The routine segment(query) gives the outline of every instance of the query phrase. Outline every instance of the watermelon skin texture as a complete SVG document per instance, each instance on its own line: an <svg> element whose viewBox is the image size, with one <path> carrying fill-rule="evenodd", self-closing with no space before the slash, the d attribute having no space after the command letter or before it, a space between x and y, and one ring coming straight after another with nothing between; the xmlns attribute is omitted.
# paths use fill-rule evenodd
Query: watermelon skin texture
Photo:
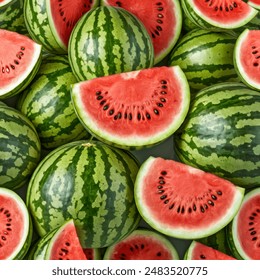
<svg viewBox="0 0 260 280"><path fill-rule="evenodd" d="M180 39L170 55L168 64L171 66L178 65L182 68L187 78L192 92L194 92L211 85L222 82L239 82L239 79L234 67L233 58L233 52L236 40L234 37L226 33L214 32L196 28L187 33Z"/></svg>
<svg viewBox="0 0 260 280"><path fill-rule="evenodd" d="M26 89L20 97L17 106L20 111L32 122L36 129L40 138L42 146L47 149L52 149L71 141L79 140L84 138L87 139L89 135L78 119L74 111L70 96L70 86L77 81L70 67L67 56L48 55L43 58L42 63L38 72L33 81Z"/></svg>
<svg viewBox="0 0 260 280"><path fill-rule="evenodd" d="M0 187L3 187L11 189L16 189L24 185L29 179L40 160L41 148L39 137L33 125L28 118L24 116L21 112L8 106L0 106Z"/></svg>
<svg viewBox="0 0 260 280"><path fill-rule="evenodd" d="M45 157L38 166L30 180L27 192L27 204L34 221L35 228L39 235L42 236L61 225L67 220L73 218L75 223L81 244L83 248L97 248L106 247L115 242L123 238L136 228L140 220L140 216L137 210L134 199L133 190L134 182L139 166L135 158L128 153L118 149L112 148L100 142L94 141L87 142L82 140L69 143L54 150Z"/></svg>
<svg viewBox="0 0 260 280"><path fill-rule="evenodd" d="M259 186L260 180L260 169L259 150L260 136L259 132L260 116L260 99L259 92L250 89L240 83L221 83L205 88L197 94L191 104L190 109L185 121L181 127L176 133L174 139L174 147L177 155L181 161L224 178L241 187L248 188Z"/></svg>
<svg viewBox="0 0 260 280"><path fill-rule="evenodd" d="M74 28L69 41L68 52L70 64L75 75L79 81L87 80L98 77L119 73L131 71L152 67L154 63L154 51L151 39L143 24L133 15L121 8L109 7L100 7L93 9L81 17Z"/></svg>

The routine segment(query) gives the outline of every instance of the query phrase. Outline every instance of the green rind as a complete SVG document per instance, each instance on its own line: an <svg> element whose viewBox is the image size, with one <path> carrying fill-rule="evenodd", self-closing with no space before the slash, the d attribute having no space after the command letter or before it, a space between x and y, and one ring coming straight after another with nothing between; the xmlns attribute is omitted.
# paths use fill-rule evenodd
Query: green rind
<svg viewBox="0 0 260 280"><path fill-rule="evenodd" d="M81 17L73 29L69 42L69 59L73 72L79 81L88 80L97 77L118 73L136 70L153 66L154 62L154 52L152 43L150 37L142 23L134 16L125 10L120 8L110 7L98 7L90 11Z"/></svg>
<svg viewBox="0 0 260 280"><path fill-rule="evenodd" d="M243 241L242 239L241 242L238 238L237 229L237 223L238 219L239 211L238 212L232 221L228 226L226 230L227 239L229 247L229 248L234 256L238 259L247 260L252 260L243 249L241 245ZM243 208L243 204L247 202L253 197L260 194L260 188L256 188L247 192L245 195L240 208L241 209Z"/></svg>
<svg viewBox="0 0 260 280"><path fill-rule="evenodd" d="M214 32L196 28L184 35L178 42L170 54L168 63L170 66L179 65L185 74L189 83L192 92L195 92L207 86L222 82L238 82L239 79L234 67L233 60L233 52L236 40L234 37L226 33Z"/></svg>
<svg viewBox="0 0 260 280"><path fill-rule="evenodd" d="M45 49L51 53L62 54L66 54L67 50L59 43L53 34L50 28L49 24L48 15L46 9L46 1L38 0L24 0L24 17L26 26L29 33L32 38L37 42L42 45L44 49Z"/></svg>
<svg viewBox="0 0 260 280"><path fill-rule="evenodd" d="M76 78L73 74L67 58L67 56L48 55L44 57L39 70L33 81L26 89L20 97L17 106L20 111L32 122L36 129L40 138L42 146L47 149L52 149L71 141L79 140L84 138L87 139L89 135L78 119L71 101L70 94L70 85L77 82Z"/></svg>
<svg viewBox="0 0 260 280"><path fill-rule="evenodd" d="M108 146L100 142L92 141L75 141L62 146L56 149L45 157L38 166L30 180L27 193L27 204L33 216L35 227L41 237L67 220L73 218L75 223L82 247L95 248L105 247L128 235L138 224L140 217L135 205L133 194L133 186L136 174L139 167L133 157L122 151Z"/></svg>
<svg viewBox="0 0 260 280"><path fill-rule="evenodd" d="M153 162L157 158L151 156L144 161L139 170L136 177L134 191L136 205L138 210L144 221L148 224L154 229L164 234L175 238L186 239L190 240L193 239L198 239L206 237L215 233L223 228L228 225L238 211L244 196L244 189L236 186L236 192L234 193L234 197L232 205L228 210L225 215L218 220L216 220L214 224L209 227L201 229L194 230L194 228L189 228L185 226L180 224L178 228L170 227L169 225L165 226L165 224L158 219L151 216L150 209L145 205L142 193L143 178L146 176L149 171L149 169Z"/></svg>
<svg viewBox="0 0 260 280"><path fill-rule="evenodd" d="M250 89L244 85L239 83L222 83L205 88L200 91L195 97L191 104L190 109L185 121L181 127L174 135L175 149L177 155L181 161L190 165L215 174L231 181L235 184L242 187L249 188L259 186L260 178L259 170L260 166L259 154L260 140L259 128L260 124L260 99L259 92Z"/></svg>
<svg viewBox="0 0 260 280"><path fill-rule="evenodd" d="M227 24L224 22L217 22L212 20L206 15L204 15L197 9L192 0L181 0L182 2L182 7L184 7L184 10L186 14L187 15L199 26L203 29L216 30L222 31L221 30L233 29L241 27L249 22L255 17L258 12L256 9L252 8L250 12L244 19L232 24Z"/></svg>
<svg viewBox="0 0 260 280"><path fill-rule="evenodd" d="M244 30L239 36L236 41L234 51L233 57L234 65L236 71L242 82L252 89L260 91L260 83L258 83L250 78L247 74L247 73L244 69L240 60L241 48L242 44L246 41L247 37L247 36L250 31L249 29L244 29ZM249 49L251 50L247 50L249 54L253 50ZM258 46L259 48L260 46L260 42ZM259 42L260 40L260 36L259 37ZM258 31L259 33L260 34L260 31Z"/></svg>
<svg viewBox="0 0 260 280"><path fill-rule="evenodd" d="M150 237L154 239L162 244L162 249L167 249L171 255L172 256L172 260L179 260L179 256L177 251L176 249L170 240L163 235L153 230L149 229L141 228L139 228L135 230L123 240L121 241L126 242L128 241L131 242L131 240L128 240L134 238L135 236L139 237L143 237L147 238ZM117 242L117 243L112 245L107 248L103 257L104 260L110 260L113 253L114 253L115 247L121 242Z"/></svg>
<svg viewBox="0 0 260 280"><path fill-rule="evenodd" d="M20 112L8 106L0 106L0 182L0 186L6 188L15 189L21 187L30 177L37 165L40 159L41 149L40 141L37 133L32 123Z"/></svg>
<svg viewBox="0 0 260 280"><path fill-rule="evenodd" d="M1 12L3 8L4 10L4 8L9 6L10 5L11 5L14 0L5 0L1 3L0 4L0 12Z"/></svg>

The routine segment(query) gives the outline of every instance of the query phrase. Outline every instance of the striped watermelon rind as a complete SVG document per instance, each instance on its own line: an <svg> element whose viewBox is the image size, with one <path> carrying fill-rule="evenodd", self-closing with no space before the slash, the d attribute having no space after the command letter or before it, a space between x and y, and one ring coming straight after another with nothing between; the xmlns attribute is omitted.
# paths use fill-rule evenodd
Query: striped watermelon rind
<svg viewBox="0 0 260 280"><path fill-rule="evenodd" d="M154 62L154 52L151 39L143 24L133 15L121 8L109 6L104 6L93 9L81 17L75 26L71 34L69 42L68 51L69 60L73 71L79 82L82 81L112 74L137 70L153 66Z"/></svg>
<svg viewBox="0 0 260 280"><path fill-rule="evenodd" d="M41 141L42 146L47 149L52 149L69 142L82 139L87 139L89 135L78 119L71 101L70 94L70 86L78 81L76 79L72 71L67 56L48 55L44 57L38 72L32 82L21 95L18 101L17 107L33 124L37 131Z"/></svg>
<svg viewBox="0 0 260 280"><path fill-rule="evenodd" d="M236 40L234 37L226 33L214 32L196 28L185 34L178 42L170 54L168 64L172 66L175 65L179 65L185 74L189 83L191 89L195 92L207 86L222 82L238 82L239 79L234 67L233 58L233 52Z"/></svg>
<svg viewBox="0 0 260 280"><path fill-rule="evenodd" d="M32 176L28 187L26 201L33 218L36 231L37 231L41 237L67 220L73 218L75 222L80 240L83 248L98 248L105 247L123 238L136 228L140 220L140 216L137 210L134 199L133 190L134 182L139 166L136 160L132 155L121 150L110 147L98 141L87 141L82 140L68 143L50 152L40 163Z"/></svg>
<svg viewBox="0 0 260 280"><path fill-rule="evenodd" d="M33 125L28 118L24 116L21 112L8 106L0 106L0 167L1 165L0 174L0 186L12 189L16 189L22 187L29 179L40 160L41 150L41 145L39 137Z"/></svg>
<svg viewBox="0 0 260 280"><path fill-rule="evenodd" d="M203 89L197 94L191 104L189 112L182 126L174 135L174 148L179 159L183 162L225 178L231 181L237 185L246 188L258 187L260 180L259 170L260 166L259 153L260 134L259 136L260 112L260 99L259 92L255 91L240 83L225 82L210 86Z"/></svg>

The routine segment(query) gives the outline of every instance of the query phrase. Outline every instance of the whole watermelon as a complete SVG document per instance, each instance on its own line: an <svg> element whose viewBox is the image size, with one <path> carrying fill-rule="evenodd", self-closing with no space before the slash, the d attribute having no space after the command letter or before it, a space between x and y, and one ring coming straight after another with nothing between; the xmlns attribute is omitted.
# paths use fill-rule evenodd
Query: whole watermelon
<svg viewBox="0 0 260 280"><path fill-rule="evenodd" d="M81 243L84 248L88 247L97 248L105 247L121 239L135 229L138 224L140 217L135 204L133 192L133 186L139 165L134 157L128 153L118 149L110 147L98 141L91 141L87 142L82 140L72 142L64 145L56 149L47 155L38 166L33 175L28 186L27 197L27 204L32 215L35 226L40 236L42 236L61 225L67 220L73 217Z"/></svg>
<svg viewBox="0 0 260 280"><path fill-rule="evenodd" d="M248 188L260 186L260 160L259 156L260 152L260 97L259 92L252 90L240 83L227 83L213 85L202 90L195 96L185 121L174 137L176 152L181 161L193 166L225 178L242 187Z"/></svg>

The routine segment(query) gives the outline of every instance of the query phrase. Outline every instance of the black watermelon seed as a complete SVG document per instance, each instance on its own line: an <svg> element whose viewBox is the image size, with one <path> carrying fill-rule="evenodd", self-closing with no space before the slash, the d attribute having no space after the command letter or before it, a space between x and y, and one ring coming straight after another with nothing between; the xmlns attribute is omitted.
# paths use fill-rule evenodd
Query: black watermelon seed
<svg viewBox="0 0 260 280"><path fill-rule="evenodd" d="M159 199L163 200L168 197L166 196L168 195L163 195L159 197L161 198Z"/></svg>
<svg viewBox="0 0 260 280"><path fill-rule="evenodd" d="M162 175L164 176L167 175L167 171L162 171L161 174Z"/></svg>

